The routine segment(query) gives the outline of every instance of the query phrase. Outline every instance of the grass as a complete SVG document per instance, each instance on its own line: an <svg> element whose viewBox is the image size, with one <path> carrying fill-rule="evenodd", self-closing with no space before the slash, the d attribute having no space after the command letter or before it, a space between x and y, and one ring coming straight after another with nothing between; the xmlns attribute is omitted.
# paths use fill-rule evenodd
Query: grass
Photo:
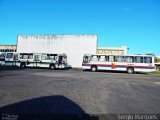
<svg viewBox="0 0 160 120"><path fill-rule="evenodd" d="M160 74L160 71L153 71L155 72L150 72L146 74Z"/></svg>

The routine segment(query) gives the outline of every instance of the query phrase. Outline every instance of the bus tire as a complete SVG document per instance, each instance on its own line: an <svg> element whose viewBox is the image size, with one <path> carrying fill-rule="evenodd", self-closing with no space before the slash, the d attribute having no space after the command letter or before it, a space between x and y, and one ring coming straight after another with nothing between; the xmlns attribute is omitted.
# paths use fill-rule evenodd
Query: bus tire
<svg viewBox="0 0 160 120"><path fill-rule="evenodd" d="M128 67L127 69L127 73L132 74L134 73L134 68L132 67Z"/></svg>
<svg viewBox="0 0 160 120"><path fill-rule="evenodd" d="M54 64L51 64L50 67L51 70L55 70L55 68L56 68Z"/></svg>
<svg viewBox="0 0 160 120"><path fill-rule="evenodd" d="M20 65L20 68L25 68L26 66L26 65L23 61Z"/></svg>
<svg viewBox="0 0 160 120"><path fill-rule="evenodd" d="M97 72L97 66L92 66L91 69L92 72Z"/></svg>

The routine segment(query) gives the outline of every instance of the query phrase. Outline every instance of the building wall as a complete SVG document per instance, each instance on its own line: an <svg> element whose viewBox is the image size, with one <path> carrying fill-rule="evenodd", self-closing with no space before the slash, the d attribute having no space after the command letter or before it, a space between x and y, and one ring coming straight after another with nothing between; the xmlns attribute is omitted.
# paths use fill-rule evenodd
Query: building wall
<svg viewBox="0 0 160 120"><path fill-rule="evenodd" d="M119 47L99 47L97 50L97 54L106 54L119 55L123 55L127 54L127 47L126 46L123 46Z"/></svg>
<svg viewBox="0 0 160 120"><path fill-rule="evenodd" d="M17 46L15 45L0 45L0 53L5 52L16 52L16 50Z"/></svg>
<svg viewBox="0 0 160 120"><path fill-rule="evenodd" d="M55 53L59 54L66 53L68 57L68 64L72 66L70 67L81 67L82 62L84 53L85 54L96 54L97 46L97 35L20 35L18 36L17 47L17 52L25 52L46 53Z"/></svg>

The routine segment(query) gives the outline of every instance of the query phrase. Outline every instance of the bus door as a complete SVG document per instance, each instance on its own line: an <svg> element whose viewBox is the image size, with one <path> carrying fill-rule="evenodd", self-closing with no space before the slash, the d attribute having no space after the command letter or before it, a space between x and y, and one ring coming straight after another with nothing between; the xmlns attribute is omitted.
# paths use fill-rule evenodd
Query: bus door
<svg viewBox="0 0 160 120"><path fill-rule="evenodd" d="M61 66L63 62L63 56L58 56L58 66Z"/></svg>
<svg viewBox="0 0 160 120"><path fill-rule="evenodd" d="M7 65L12 66L14 61L13 60L13 53L7 53L5 57L5 65Z"/></svg>
<svg viewBox="0 0 160 120"><path fill-rule="evenodd" d="M13 66L17 66L18 64L18 54L14 54L13 57Z"/></svg>
<svg viewBox="0 0 160 120"><path fill-rule="evenodd" d="M58 66L61 67L65 64L67 63L67 56L63 55L59 55L58 58Z"/></svg>
<svg viewBox="0 0 160 120"><path fill-rule="evenodd" d="M41 61L41 55L39 54L35 54L34 57L34 62L33 66L36 67L40 67Z"/></svg>

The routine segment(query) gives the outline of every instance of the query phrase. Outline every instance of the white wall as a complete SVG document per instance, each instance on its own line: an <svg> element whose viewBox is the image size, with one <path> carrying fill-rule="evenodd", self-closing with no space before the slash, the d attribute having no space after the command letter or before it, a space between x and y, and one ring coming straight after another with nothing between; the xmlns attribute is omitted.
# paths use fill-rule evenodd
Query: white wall
<svg viewBox="0 0 160 120"><path fill-rule="evenodd" d="M20 35L18 36L17 47L17 52L23 52L27 53L31 52L40 53L60 53L58 54L66 53L68 57L68 64L72 66L73 67L81 67L82 62L82 58L84 54L96 54L98 38L97 39L97 35Z"/></svg>

